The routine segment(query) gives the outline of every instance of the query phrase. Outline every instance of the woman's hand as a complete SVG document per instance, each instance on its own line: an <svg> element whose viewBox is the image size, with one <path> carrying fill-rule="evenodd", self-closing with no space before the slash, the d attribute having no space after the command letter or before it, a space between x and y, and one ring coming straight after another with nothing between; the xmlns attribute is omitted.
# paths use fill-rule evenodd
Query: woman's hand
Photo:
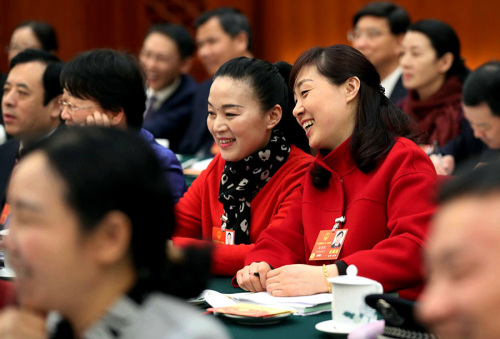
<svg viewBox="0 0 500 339"><path fill-rule="evenodd" d="M45 339L47 338L45 326L45 317L39 315L28 311L16 308L5 308L0 314L0 338L5 339Z"/></svg>
<svg viewBox="0 0 500 339"><path fill-rule="evenodd" d="M455 160L453 156L449 155L445 155L441 157L437 155L431 153L430 158L433 163L435 168L438 175L451 175L455 167Z"/></svg>
<svg viewBox="0 0 500 339"><path fill-rule="evenodd" d="M266 288L269 293L276 297L311 295L321 293L327 293L329 290L327 281L322 266L315 266L299 264L287 265L273 270L267 274ZM328 276L333 277L338 275L338 271L336 265L327 265Z"/></svg>
<svg viewBox="0 0 500 339"><path fill-rule="evenodd" d="M243 289L252 292L261 292L266 290L266 281L268 273L271 271L271 266L265 262L255 262L251 264L238 271L236 275L238 285Z"/></svg>

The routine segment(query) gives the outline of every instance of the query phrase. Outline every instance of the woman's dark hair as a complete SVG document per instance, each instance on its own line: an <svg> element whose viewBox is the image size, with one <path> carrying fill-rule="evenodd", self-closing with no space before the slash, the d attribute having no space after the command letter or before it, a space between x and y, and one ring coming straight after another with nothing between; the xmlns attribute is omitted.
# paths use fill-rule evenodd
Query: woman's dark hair
<svg viewBox="0 0 500 339"><path fill-rule="evenodd" d="M453 64L447 72L446 75L447 78L454 75L458 77L462 84L469 72L468 68L464 65L464 60L461 56L460 51L460 44L458 36L451 26L439 20L433 19L428 19L419 21L411 25L408 29L408 31L418 32L424 34L430 41L435 51L438 58L440 58L445 54L449 52L453 55Z"/></svg>
<svg viewBox="0 0 500 339"><path fill-rule="evenodd" d="M49 52L56 52L58 49L58 43L56 33L53 27L49 24L43 21L24 21L16 27L16 29L25 27L29 27L33 32L37 38L40 43L42 47L41 49Z"/></svg>
<svg viewBox="0 0 500 339"><path fill-rule="evenodd" d="M266 61L253 58L240 57L228 61L220 67L214 76L214 80L218 77L228 77L235 80L246 82L251 88L255 96L260 103L263 110L267 111L273 108L277 104L281 106L282 110L282 116L280 121L275 128L282 131L287 141L308 153L310 153L309 143L304 131L293 116L292 111L294 106L293 99L287 84L292 66L285 62L280 62L273 64Z"/></svg>
<svg viewBox="0 0 500 339"><path fill-rule="evenodd" d="M66 129L40 143L34 151L41 152L47 156L50 167L60 176L65 186L65 199L78 216L82 232L93 232L106 214L112 211L121 211L131 220L132 233L129 250L138 279L137 284L146 292L158 290L163 291L167 286L165 272L167 266L166 242L173 232L174 226L173 201L159 162L150 147L135 134L118 129L89 127Z"/></svg>
<svg viewBox="0 0 500 339"><path fill-rule="evenodd" d="M138 129L142 127L146 96L144 75L136 57L128 53L115 51L110 49L101 49L84 52L78 55L66 64L61 73L61 84L71 95L81 99L96 100L102 108L115 112L123 110L127 120L127 127Z"/></svg>
<svg viewBox="0 0 500 339"><path fill-rule="evenodd" d="M294 86L297 77L301 69L306 66L312 66L333 85L342 85L351 77L357 77L360 82L358 107L354 119L354 127L350 141L350 147L352 156L360 170L366 173L374 169L378 160L385 156L391 149L395 143L395 138L401 136L413 138L413 131L410 118L390 101L384 94L383 89L380 85L380 78L374 66L358 50L346 45L334 45L325 48L317 47L311 48L299 57L292 68L290 79L290 87ZM330 178L330 172L317 165L311 172L313 183L318 187L323 187L327 185Z"/></svg>

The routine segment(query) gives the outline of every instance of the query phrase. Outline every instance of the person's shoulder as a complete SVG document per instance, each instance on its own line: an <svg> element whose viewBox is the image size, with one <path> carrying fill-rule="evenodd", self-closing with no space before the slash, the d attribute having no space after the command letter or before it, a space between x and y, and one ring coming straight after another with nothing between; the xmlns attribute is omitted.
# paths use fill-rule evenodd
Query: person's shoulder
<svg viewBox="0 0 500 339"><path fill-rule="evenodd" d="M291 150L289 155L289 159L287 159L287 161L293 159L293 161L301 161L310 163L315 159L312 155L305 152L296 146L295 145L291 145Z"/></svg>
<svg viewBox="0 0 500 339"><path fill-rule="evenodd" d="M197 83L196 81L191 75L187 74L182 74L181 77L181 84L183 84L187 86L196 88L198 84Z"/></svg>
<svg viewBox="0 0 500 339"><path fill-rule="evenodd" d="M197 93L205 93L208 95L209 92L212 84L213 82L213 78L209 78L209 79L203 81L197 84Z"/></svg>
<svg viewBox="0 0 500 339"><path fill-rule="evenodd" d="M404 172L408 171L415 172L427 172L435 177L436 175L435 169L429 157L421 148L421 147L411 140L403 137L398 137L396 140L394 145L386 158L386 164L390 166L393 164L397 164L398 170Z"/></svg>
<svg viewBox="0 0 500 339"><path fill-rule="evenodd" d="M292 144L290 153L285 163L282 167L288 171L295 170L307 169L311 164L314 160L313 156L303 151Z"/></svg>
<svg viewBox="0 0 500 339"><path fill-rule="evenodd" d="M177 158L172 150L161 145L157 142L156 141L154 137L150 132L145 129L142 128L139 132L139 136L148 144L149 144L157 156L162 160L168 158L169 160L178 162Z"/></svg>
<svg viewBox="0 0 500 339"><path fill-rule="evenodd" d="M160 338L172 337L177 338L227 338L229 337L226 331L215 319L204 316L200 314L199 310L190 305L185 301L172 296L160 293L153 293L143 302L141 320L141 334L164 333ZM147 329L146 325L143 321L147 322Z"/></svg>
<svg viewBox="0 0 500 339"><path fill-rule="evenodd" d="M6 150L7 149L18 149L20 145L19 139L13 138L6 141L2 144L0 144L0 149Z"/></svg>
<svg viewBox="0 0 500 339"><path fill-rule="evenodd" d="M9 159L14 159L19 151L20 143L18 139L13 138L8 140L4 143L0 145L0 159L4 160L0 162L0 166L2 165L1 163L4 162Z"/></svg>
<svg viewBox="0 0 500 339"><path fill-rule="evenodd" d="M193 77L187 74L182 74L181 77L181 82L177 91L175 92L179 92L186 93L192 95L196 92L198 85Z"/></svg>

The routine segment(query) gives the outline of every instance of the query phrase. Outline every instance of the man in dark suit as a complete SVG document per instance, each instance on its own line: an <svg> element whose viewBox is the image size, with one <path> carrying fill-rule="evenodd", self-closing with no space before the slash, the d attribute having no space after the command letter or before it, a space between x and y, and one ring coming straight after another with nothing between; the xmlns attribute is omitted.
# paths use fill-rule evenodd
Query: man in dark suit
<svg viewBox="0 0 500 339"><path fill-rule="evenodd" d="M148 98L143 127L153 134L155 138L169 139L169 148L176 153L180 141L186 130L189 120L192 102L196 89L196 81L187 74L190 70L194 48L194 43L188 31L182 26L171 24L157 24L152 26L146 35L140 55L140 59L147 78L148 90L147 94Z"/></svg>
<svg viewBox="0 0 500 339"><path fill-rule="evenodd" d="M441 148L441 154L432 154L430 157L439 175L451 175L457 166L468 162L468 165L487 162L494 158L498 158L500 154L500 99L498 95L500 91L500 61L490 61L479 67L469 75L463 85L462 100L462 105L465 118L462 127L461 133L454 139Z"/></svg>
<svg viewBox="0 0 500 339"><path fill-rule="evenodd" d="M407 95L407 91L403 86L401 78L401 70L399 66L399 57L401 53L401 44L405 33L410 24L410 19L408 13L400 6L390 2L372 2L360 9L353 17L353 29L349 32L348 37L354 47L366 56L375 66L380 76L382 85L385 89L385 94L395 104Z"/></svg>
<svg viewBox="0 0 500 339"><path fill-rule="evenodd" d="M46 51L28 49L15 56L10 63L10 70L5 83L2 104L2 111L6 132L14 138L0 146L0 212L4 208L7 185L12 171L15 164L22 154L28 151L30 147L40 140L52 134L61 123L60 116L60 106L59 102L62 92L62 88L59 81L59 77L63 65L57 57Z"/></svg>
<svg viewBox="0 0 500 339"><path fill-rule="evenodd" d="M222 64L231 59L243 56L251 57L252 41L251 29L248 19L239 11L233 8L223 7L202 14L195 22L197 54L209 74L213 76ZM179 146L179 154L192 154L204 157L210 155L210 149L214 141L208 130L206 123L209 91L213 80L210 78L199 85L193 101L189 126Z"/></svg>

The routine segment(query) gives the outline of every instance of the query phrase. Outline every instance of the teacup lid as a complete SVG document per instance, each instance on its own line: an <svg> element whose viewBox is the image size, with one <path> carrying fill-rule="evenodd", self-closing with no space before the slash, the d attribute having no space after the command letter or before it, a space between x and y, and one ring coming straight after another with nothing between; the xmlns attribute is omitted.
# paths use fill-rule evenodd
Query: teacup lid
<svg viewBox="0 0 500 339"><path fill-rule="evenodd" d="M358 270L355 265L349 265L346 271L346 275L336 276L337 277L328 278L328 282L332 283L350 285L370 285L378 282L369 278L357 276Z"/></svg>

